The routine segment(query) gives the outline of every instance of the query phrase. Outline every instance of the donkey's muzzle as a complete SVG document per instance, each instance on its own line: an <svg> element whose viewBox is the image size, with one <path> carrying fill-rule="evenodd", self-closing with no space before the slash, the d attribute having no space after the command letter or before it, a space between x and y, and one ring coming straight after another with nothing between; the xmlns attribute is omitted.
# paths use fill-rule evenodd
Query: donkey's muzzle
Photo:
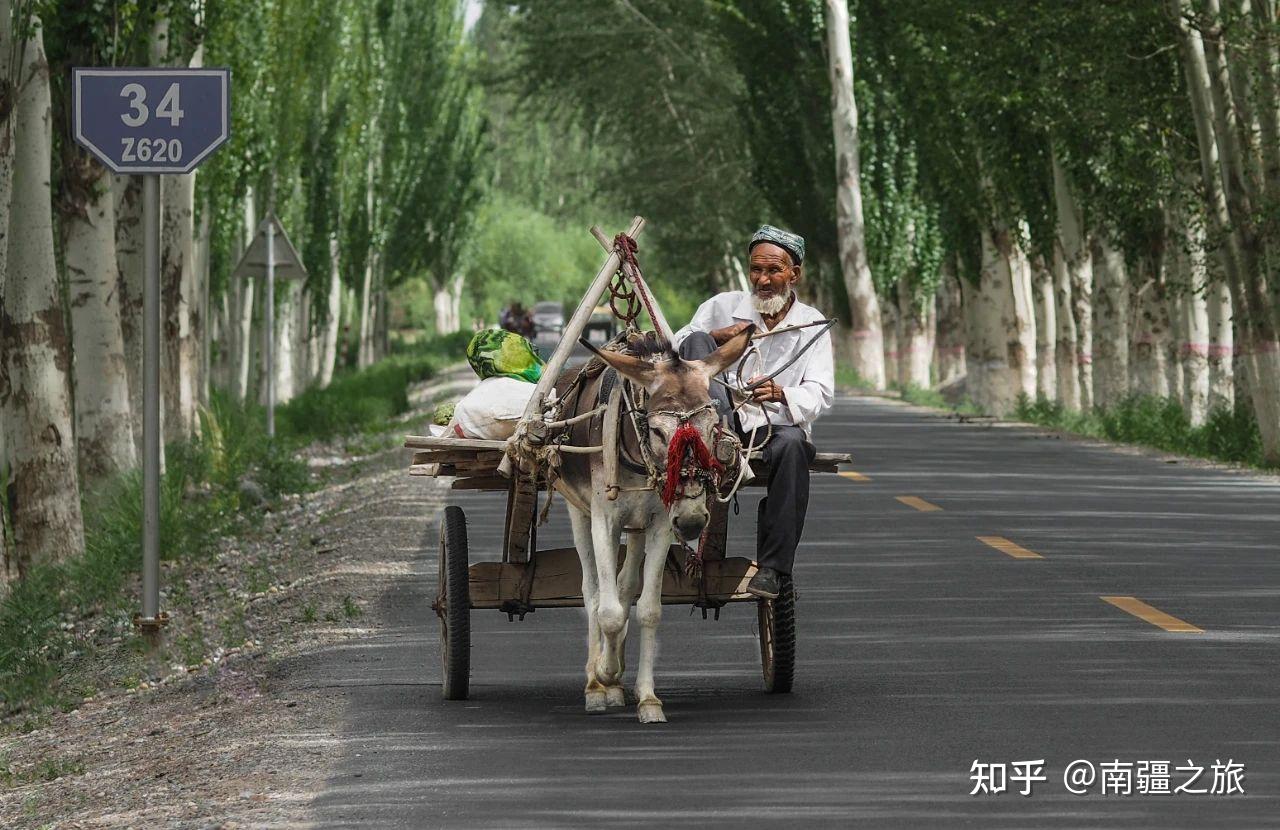
<svg viewBox="0 0 1280 830"><path fill-rule="evenodd" d="M703 510L695 513L675 517L673 521L673 528L680 539L686 542L692 542L698 539L709 522L709 514Z"/></svg>

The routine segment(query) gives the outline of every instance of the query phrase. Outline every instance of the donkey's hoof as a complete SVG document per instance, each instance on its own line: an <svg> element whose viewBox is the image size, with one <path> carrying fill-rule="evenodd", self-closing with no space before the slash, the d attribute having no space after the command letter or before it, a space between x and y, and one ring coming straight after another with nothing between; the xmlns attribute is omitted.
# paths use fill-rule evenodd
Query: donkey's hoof
<svg viewBox="0 0 1280 830"><path fill-rule="evenodd" d="M607 711L609 704L609 696L607 692L603 690L592 690L584 693L585 707L585 711L590 714L603 713Z"/></svg>
<svg viewBox="0 0 1280 830"><path fill-rule="evenodd" d="M644 724L657 723L667 723L661 702L651 700L638 704L638 718L640 722Z"/></svg>
<svg viewBox="0 0 1280 830"><path fill-rule="evenodd" d="M615 686L607 687L606 692L607 705L612 708L625 706L626 703L624 687L620 686Z"/></svg>

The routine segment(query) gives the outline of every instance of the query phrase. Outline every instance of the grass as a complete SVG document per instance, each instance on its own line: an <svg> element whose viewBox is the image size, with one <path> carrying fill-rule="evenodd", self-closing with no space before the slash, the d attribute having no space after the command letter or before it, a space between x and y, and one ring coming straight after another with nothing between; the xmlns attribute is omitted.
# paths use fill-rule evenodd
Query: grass
<svg viewBox="0 0 1280 830"><path fill-rule="evenodd" d="M892 383L890 388L899 393L902 400L916 405L951 410L963 415L975 416L983 413L967 398L957 404L949 403L940 392L908 384L904 386ZM837 387L868 390L874 387L853 368L846 366L837 366L835 373Z"/></svg>
<svg viewBox="0 0 1280 830"><path fill-rule="evenodd" d="M1252 411L1245 405L1218 408L1210 412L1201 426L1193 425L1178 399L1131 395L1113 407L1088 413L1070 412L1053 402L1020 400L1015 414L1018 419L1080 434L1114 441L1151 447L1180 454L1262 468L1268 467L1263 458L1260 434Z"/></svg>
<svg viewBox="0 0 1280 830"><path fill-rule="evenodd" d="M401 345L391 356L364 370L340 373L326 389L310 389L277 409L277 427L280 435L301 443L376 430L409 409L408 390L410 384L430 378L443 364L462 358L471 332L460 332L420 343Z"/></svg>
<svg viewBox="0 0 1280 830"><path fill-rule="evenodd" d="M260 406L239 404L216 392L208 408L201 411L199 436L188 442L167 445L161 489L161 559L174 564L164 579L171 605L190 604L180 577L183 566L210 558L220 537L246 533L262 515L261 498L270 503L284 494L306 491L312 484L306 464L297 457L296 449L313 441L386 428L387 420L408 410L407 385L430 377L439 366L462 355L469 333L412 345L367 369L343 373L325 390L310 390L277 409L277 437L268 439ZM129 472L84 499L85 554L54 564L38 564L0 600L0 713L37 712L43 707L65 707L92 691L69 679L69 667L121 641L127 651L142 652L142 644L130 621L137 602L129 578L138 572L142 520L140 471ZM244 642L248 629L242 612L218 623L220 638L228 646ZM175 637L170 657L193 663L204 644L201 639ZM263 590L271 581L266 562L249 563L249 584ZM92 638L76 634L77 623L94 618L96 633ZM348 618L360 611L348 597L341 608ZM246 489L248 479L258 486Z"/></svg>
<svg viewBox="0 0 1280 830"><path fill-rule="evenodd" d="M1086 413L1069 411L1057 403L1043 400L1032 401L1023 396L1019 401L1014 415L1018 420L1116 442L1150 447L1179 454L1267 469L1275 469L1264 461L1260 435L1255 417L1247 404L1216 409L1210 412L1202 425L1193 425L1178 399L1132 395L1112 407ZM938 391L910 386L897 388L903 400L917 405L954 411L962 415L975 416L984 413L967 398L958 405L950 403ZM851 367L836 368L837 386L867 389L871 386Z"/></svg>
<svg viewBox="0 0 1280 830"><path fill-rule="evenodd" d="M119 636L136 646L130 619L135 602L130 591L122 590L138 567L142 519L140 471L135 470L104 486L84 500L85 554L54 564L37 564L0 602L0 706L9 713L43 703L55 705L85 691L67 685L63 672L68 663ZM160 510L161 561L196 560L209 556L220 536L244 529L246 516L261 515L246 501L239 484L251 476L269 500L310 486L305 464L295 459L282 442L267 439L261 421L223 397L217 396L202 414L199 438L166 446ZM91 617L101 617L98 637L93 642L74 636L75 623ZM178 651L189 657L192 644L183 643ZM184 586L173 582L180 600Z"/></svg>
<svg viewBox="0 0 1280 830"><path fill-rule="evenodd" d="M900 391L902 400L916 405L940 409L948 409L965 416L975 416L983 414L980 409L967 398L956 404L949 403L939 391L911 385L896 387Z"/></svg>

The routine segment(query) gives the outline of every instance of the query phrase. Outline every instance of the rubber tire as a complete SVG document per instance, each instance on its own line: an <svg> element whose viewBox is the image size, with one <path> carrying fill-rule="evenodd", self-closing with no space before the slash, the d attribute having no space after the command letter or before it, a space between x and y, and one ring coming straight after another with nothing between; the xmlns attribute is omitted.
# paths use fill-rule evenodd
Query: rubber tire
<svg viewBox="0 0 1280 830"><path fill-rule="evenodd" d="M773 600L758 599L759 632L764 686L766 692L774 694L791 693L794 677L796 636L794 587L790 576L783 576L779 597Z"/></svg>
<svg viewBox="0 0 1280 830"><path fill-rule="evenodd" d="M466 700L469 692L470 652L470 631L469 560L466 521L462 509L456 506L447 506L440 527L439 572L439 597L443 605L443 612L440 616L441 655L443 672L442 693L446 700Z"/></svg>

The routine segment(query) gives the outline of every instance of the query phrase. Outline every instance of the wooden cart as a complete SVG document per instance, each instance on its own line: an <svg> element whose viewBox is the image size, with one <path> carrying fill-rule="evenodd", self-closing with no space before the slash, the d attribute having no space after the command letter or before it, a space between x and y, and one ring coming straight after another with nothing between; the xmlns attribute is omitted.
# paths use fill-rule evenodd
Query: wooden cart
<svg viewBox="0 0 1280 830"><path fill-rule="evenodd" d="M432 607L439 616L444 698L457 700L467 698L470 666L470 615L472 610L497 610L519 619L535 609L582 607L581 570L577 552L573 547L537 549L535 513L539 498L546 498L545 482L538 481L536 490L518 477L507 479L498 472L506 442L409 436L404 445L415 450L410 475L453 478L453 490L496 491L508 493L503 551L499 560L471 562L464 509L455 505L446 506L438 537L439 587ZM715 614L727 603L756 602L764 687L769 692L790 692L794 668L795 627L793 587L788 579L778 600L764 601L744 590L757 567L752 559L726 555L728 509L719 504L713 512L699 576L689 576L684 571L685 549L673 544L664 573L662 603L690 605ZM819 453L809 468L814 472L838 473L838 464L852 461L847 454ZM745 486L763 486L765 479L757 478ZM625 560L627 544L620 547L619 562Z"/></svg>
<svg viewBox="0 0 1280 830"><path fill-rule="evenodd" d="M543 471L526 469L512 463L507 441L407 436L404 446L414 450L410 475L453 478L452 489L507 492L503 546L499 559L471 562L465 514L460 506L447 506L439 530L439 588L432 606L440 620L444 698L458 700L467 698L470 666L470 611L490 608L520 619L535 609L582 607L581 568L575 548L537 549L537 511L548 494ZM728 505L715 503L703 548L703 564L697 576L686 575L684 547L673 544L664 573L662 603L701 607L705 616L732 602L756 602L764 683L767 692L790 692L793 677L795 640L794 591L788 579L777 600L761 600L745 591L757 567L751 558L726 556ZM672 333L632 260L630 265L595 227L591 231L610 254L564 331L564 337L549 361L524 415L525 424L535 424L543 418L543 400L612 279L625 280L644 304L657 332L669 339ZM847 454L819 453L809 468L815 472L838 473L838 464L852 461ZM643 229L643 221L638 216L627 233L633 239ZM642 534L627 533L627 543L642 547ZM755 470L757 476L748 486L764 486L763 470ZM620 546L619 564L625 559L628 544Z"/></svg>

